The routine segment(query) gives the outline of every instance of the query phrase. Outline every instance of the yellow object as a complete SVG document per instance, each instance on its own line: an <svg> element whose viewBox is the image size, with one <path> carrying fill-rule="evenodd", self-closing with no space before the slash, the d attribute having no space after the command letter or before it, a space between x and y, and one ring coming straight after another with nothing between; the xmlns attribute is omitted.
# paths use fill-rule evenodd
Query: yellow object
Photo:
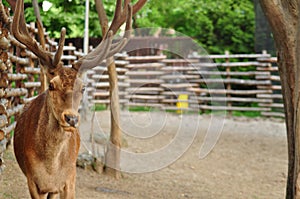
<svg viewBox="0 0 300 199"><path fill-rule="evenodd" d="M178 114L182 114L183 113L183 109L188 108L189 104L188 103L188 95L186 94L180 94L178 97L178 103L177 101L176 105L178 109L177 112Z"/></svg>

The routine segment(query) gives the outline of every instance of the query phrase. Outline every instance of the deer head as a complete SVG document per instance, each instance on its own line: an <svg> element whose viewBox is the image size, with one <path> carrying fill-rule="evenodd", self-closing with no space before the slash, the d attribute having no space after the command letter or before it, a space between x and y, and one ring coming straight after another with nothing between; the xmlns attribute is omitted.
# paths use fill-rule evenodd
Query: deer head
<svg viewBox="0 0 300 199"><path fill-rule="evenodd" d="M112 41L114 33L110 28L108 32L104 33L102 41L94 50L80 59L70 67L63 66L63 62L61 60L65 38L66 31L63 27L61 31L61 36L57 50L54 55L41 47L34 38L31 37L27 30L24 15L24 0L18 0L16 6L12 26L12 32L16 39L23 44L37 56L41 64L46 70L47 77L50 81L48 90L46 90L47 94L47 102L53 114L61 127L62 127L66 130L77 127L79 120L78 110L84 89L83 81L79 78L83 72L100 64L105 59L112 56L123 48L127 41L130 35L132 12L132 7L127 3L125 8L126 16L126 32L123 37L119 42L112 44ZM122 1L117 0L117 3L115 15L116 15L118 10L122 5ZM120 24L122 18L113 22L113 24Z"/></svg>

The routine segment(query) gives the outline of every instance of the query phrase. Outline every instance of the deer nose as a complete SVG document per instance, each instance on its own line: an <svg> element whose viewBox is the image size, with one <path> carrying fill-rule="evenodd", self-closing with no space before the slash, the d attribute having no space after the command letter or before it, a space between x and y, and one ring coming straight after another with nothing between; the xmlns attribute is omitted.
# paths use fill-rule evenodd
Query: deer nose
<svg viewBox="0 0 300 199"><path fill-rule="evenodd" d="M75 127L79 120L79 117L74 115L70 115L66 114L65 116L64 114L65 120L70 126Z"/></svg>

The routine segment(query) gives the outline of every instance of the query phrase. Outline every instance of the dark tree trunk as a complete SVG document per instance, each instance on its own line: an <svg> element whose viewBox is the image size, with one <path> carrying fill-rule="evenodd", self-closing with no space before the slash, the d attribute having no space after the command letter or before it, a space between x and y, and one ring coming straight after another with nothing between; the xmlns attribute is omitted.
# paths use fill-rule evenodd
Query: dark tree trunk
<svg viewBox="0 0 300 199"><path fill-rule="evenodd" d="M300 185L299 178L299 161L300 149L299 145L300 125L300 114L299 110L300 100L299 96L300 88L300 55L299 57L300 49L300 43L298 38L300 37L299 17L299 7L300 1L294 0L260 0L261 5L271 26L277 49L279 71L281 79L283 97L285 109L285 116L287 132L288 154L288 173L286 191L286 198L289 199L300 198L299 185Z"/></svg>

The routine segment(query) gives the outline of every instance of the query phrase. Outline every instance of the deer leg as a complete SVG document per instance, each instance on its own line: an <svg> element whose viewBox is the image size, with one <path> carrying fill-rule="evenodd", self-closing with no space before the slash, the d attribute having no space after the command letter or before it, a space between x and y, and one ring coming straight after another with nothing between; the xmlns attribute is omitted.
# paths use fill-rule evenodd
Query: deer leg
<svg viewBox="0 0 300 199"><path fill-rule="evenodd" d="M60 193L60 199L75 199L75 175L70 179L71 180L67 182L64 188L63 192Z"/></svg>
<svg viewBox="0 0 300 199"><path fill-rule="evenodd" d="M56 199L58 195L57 193L49 193L47 197L47 199Z"/></svg>
<svg viewBox="0 0 300 199"><path fill-rule="evenodd" d="M70 188L74 186L72 185L66 185L65 189L64 191L60 193L60 199L75 199L75 185L74 188Z"/></svg>
<svg viewBox="0 0 300 199"><path fill-rule="evenodd" d="M27 181L29 189L30 194L32 199L45 199L47 198L47 194L41 194L39 193L37 185L34 182L34 181L29 178L27 178Z"/></svg>

